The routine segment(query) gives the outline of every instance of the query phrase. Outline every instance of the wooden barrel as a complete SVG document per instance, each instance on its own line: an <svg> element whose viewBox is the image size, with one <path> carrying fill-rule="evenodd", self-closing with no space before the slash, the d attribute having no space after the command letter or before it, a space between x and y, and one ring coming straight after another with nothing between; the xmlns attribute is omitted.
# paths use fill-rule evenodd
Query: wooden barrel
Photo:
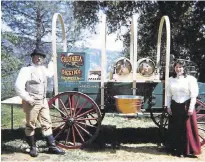
<svg viewBox="0 0 205 162"><path fill-rule="evenodd" d="M118 96L114 96L114 97L116 101L116 107L119 112L122 113L126 114L131 113L136 113L141 111L141 108L144 96L143 98L143 96L127 95L116 95Z"/></svg>

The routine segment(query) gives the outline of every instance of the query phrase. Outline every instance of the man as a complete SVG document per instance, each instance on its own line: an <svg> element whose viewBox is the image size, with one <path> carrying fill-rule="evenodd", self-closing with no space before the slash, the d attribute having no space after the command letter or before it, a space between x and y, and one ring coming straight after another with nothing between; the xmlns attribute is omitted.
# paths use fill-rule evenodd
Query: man
<svg viewBox="0 0 205 162"><path fill-rule="evenodd" d="M23 100L23 109L25 113L26 117L26 126L25 130L26 140L30 147L30 156L34 157L38 156L34 134L35 134L36 123L38 119L39 123L40 121L43 136L46 138L47 144L49 149L49 153L60 154L65 154L65 152L56 146L54 138L52 134L52 126L51 119L49 114L49 110L48 103L46 99L47 83L47 77L52 77L54 73L52 58L48 65L47 69L43 64L44 58L47 56L39 49L35 49L31 55L32 62L30 66L22 68L19 73L15 85L15 89L17 93Z"/></svg>

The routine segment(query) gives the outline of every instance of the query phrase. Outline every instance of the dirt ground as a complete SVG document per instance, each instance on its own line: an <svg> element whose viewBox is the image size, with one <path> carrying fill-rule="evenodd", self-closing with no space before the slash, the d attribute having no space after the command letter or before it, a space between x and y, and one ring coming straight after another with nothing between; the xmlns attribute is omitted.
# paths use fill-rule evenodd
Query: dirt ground
<svg viewBox="0 0 205 162"><path fill-rule="evenodd" d="M110 119L108 119L109 117L103 122L102 129L99 135L95 141L90 145L83 149L76 149L66 150L66 155L52 155L47 153L46 143L42 139L37 129L37 144L39 147L39 156L35 158L30 157L25 151L26 144L23 140L23 129L15 129L12 133L11 130L6 130L2 129L1 154L1 161L5 162L8 161L17 161L21 162L26 161L47 161L51 162L78 161L99 161L103 162L114 161L138 161L142 162L147 161L152 161L163 162L161 161L189 162L187 161L200 162L205 161L205 145L202 149L202 154L195 158L180 158L167 153L164 147L159 145L161 140L158 129L153 123L152 121L145 119L120 119L115 117Z"/></svg>

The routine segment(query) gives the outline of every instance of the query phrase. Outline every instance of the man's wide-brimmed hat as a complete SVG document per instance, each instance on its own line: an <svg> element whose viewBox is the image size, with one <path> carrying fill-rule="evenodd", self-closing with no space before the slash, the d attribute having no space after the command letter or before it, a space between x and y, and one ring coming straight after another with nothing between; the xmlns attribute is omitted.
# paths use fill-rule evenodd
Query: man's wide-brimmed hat
<svg viewBox="0 0 205 162"><path fill-rule="evenodd" d="M33 57L35 55L40 55L44 57L45 59L46 55L43 51L44 50L38 49L33 49L35 50L31 53L31 57Z"/></svg>

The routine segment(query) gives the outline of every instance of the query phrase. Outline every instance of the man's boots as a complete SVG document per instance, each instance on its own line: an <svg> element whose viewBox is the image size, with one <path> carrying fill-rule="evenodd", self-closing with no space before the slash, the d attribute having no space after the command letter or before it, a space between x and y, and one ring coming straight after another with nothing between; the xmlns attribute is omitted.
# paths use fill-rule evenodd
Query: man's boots
<svg viewBox="0 0 205 162"><path fill-rule="evenodd" d="M34 136L35 135L31 136L26 136L26 140L27 142L30 147L30 154L29 152L30 156L35 157L39 156L38 155L36 144L36 142Z"/></svg>
<svg viewBox="0 0 205 162"><path fill-rule="evenodd" d="M47 151L52 154L59 154L63 155L66 153L64 152L66 151L62 150L56 146L55 141L53 135L48 135L50 136L45 136L49 150Z"/></svg>

